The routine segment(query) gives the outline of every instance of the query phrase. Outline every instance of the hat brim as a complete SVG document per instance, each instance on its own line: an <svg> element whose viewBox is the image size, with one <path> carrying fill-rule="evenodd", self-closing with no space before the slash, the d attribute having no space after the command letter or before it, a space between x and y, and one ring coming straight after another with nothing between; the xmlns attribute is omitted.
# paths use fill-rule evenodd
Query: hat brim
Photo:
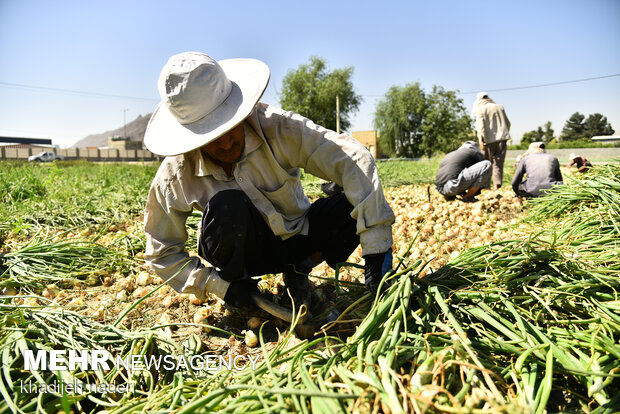
<svg viewBox="0 0 620 414"><path fill-rule="evenodd" d="M198 121L188 124L181 124L169 110L162 100L153 113L147 127L144 138L144 143L148 150L156 154L164 156L171 156L186 153L209 143L220 137L243 121L251 112L263 94L269 81L270 73L268 66L264 63L255 59L227 59L218 62L226 74L232 85L230 94L222 104L210 113Z"/></svg>

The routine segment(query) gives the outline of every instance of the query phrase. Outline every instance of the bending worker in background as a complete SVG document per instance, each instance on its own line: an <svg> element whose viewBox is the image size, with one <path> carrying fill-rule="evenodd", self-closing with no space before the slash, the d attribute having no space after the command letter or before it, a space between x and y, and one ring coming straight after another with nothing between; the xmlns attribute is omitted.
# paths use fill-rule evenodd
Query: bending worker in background
<svg viewBox="0 0 620 414"><path fill-rule="evenodd" d="M490 98L486 92L479 92L473 107L472 114L476 119L476 127L478 138L480 148L484 154L485 159L491 161L493 167L493 171L492 175L494 184L494 189L497 190L502 186L503 176L503 167L507 149L507 141L511 138L509 132L511 124L506 114L503 106L496 103Z"/></svg>
<svg viewBox="0 0 620 414"><path fill-rule="evenodd" d="M251 294L258 294L257 281L251 277L272 273L283 273L285 283L296 304L310 304L308 272L324 260L332 267L346 260L361 242L365 263L365 282L368 289L375 292L383 276L393 266L391 253L393 213L385 199L374 160L366 148L351 137L328 130L299 115L258 102L268 83L271 71L263 62L252 59L231 59L217 62L207 55L194 51L172 56L162 70L158 85L162 100L150 120L145 136L145 144L153 153L166 156L151 185L146 206L145 227L147 242L145 258L159 276L170 284L177 292L194 294L201 299L210 292L234 307L253 307ZM343 192L310 203L303 190L300 178L301 170L342 186ZM205 267L199 257L190 257L184 247L187 239L186 220L194 208L203 211L197 252L212 266Z"/></svg>
<svg viewBox="0 0 620 414"><path fill-rule="evenodd" d="M463 195L462 201L467 202L472 202L476 201L475 196L484 188L488 188L490 183L492 167L490 161L484 159L483 155L475 141L465 141L460 148L447 154L440 163L436 177L435 186L438 192L443 195L448 200L452 200L458 195Z"/></svg>
<svg viewBox="0 0 620 414"><path fill-rule="evenodd" d="M569 157L570 161L567 165L566 167L569 168L573 166L573 165L577 167L578 172L583 173L587 172L591 167L592 169L592 164L586 158L574 153L571 153Z"/></svg>

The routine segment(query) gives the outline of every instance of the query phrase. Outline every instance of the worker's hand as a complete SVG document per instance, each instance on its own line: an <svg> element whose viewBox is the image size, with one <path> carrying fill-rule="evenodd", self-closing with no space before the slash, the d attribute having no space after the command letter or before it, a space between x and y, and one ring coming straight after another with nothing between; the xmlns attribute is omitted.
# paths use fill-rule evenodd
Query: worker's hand
<svg viewBox="0 0 620 414"><path fill-rule="evenodd" d="M390 249L384 253L366 255L364 256L365 262L365 285L369 292L376 294L382 279L388 272L392 270L392 250ZM382 292L388 289L389 285L386 280L382 286Z"/></svg>
<svg viewBox="0 0 620 414"><path fill-rule="evenodd" d="M231 282L225 295L224 300L228 305L239 308L254 308L255 304L251 296L253 294L258 294L260 293L257 286L257 281L250 278L247 278Z"/></svg>

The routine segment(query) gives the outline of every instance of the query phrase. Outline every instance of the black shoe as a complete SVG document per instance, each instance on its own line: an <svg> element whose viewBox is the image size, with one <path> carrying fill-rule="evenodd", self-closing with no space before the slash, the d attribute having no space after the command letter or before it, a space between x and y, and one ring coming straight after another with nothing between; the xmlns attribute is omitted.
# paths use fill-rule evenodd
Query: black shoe
<svg viewBox="0 0 620 414"><path fill-rule="evenodd" d="M478 201L478 199L474 197L463 197L462 200L462 202L467 203L473 203Z"/></svg>
<svg viewBox="0 0 620 414"><path fill-rule="evenodd" d="M312 292L308 276L308 270L295 270L285 272L283 276L286 288L284 301L286 302L292 300L297 311L304 304L308 310L311 304L311 296Z"/></svg>

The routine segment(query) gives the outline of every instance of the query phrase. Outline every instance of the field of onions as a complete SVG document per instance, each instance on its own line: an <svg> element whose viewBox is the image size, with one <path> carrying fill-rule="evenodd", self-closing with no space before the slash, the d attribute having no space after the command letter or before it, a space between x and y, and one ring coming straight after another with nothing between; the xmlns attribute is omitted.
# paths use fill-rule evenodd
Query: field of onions
<svg viewBox="0 0 620 414"><path fill-rule="evenodd" d="M321 327L313 336L302 336L287 324L262 314L242 315L213 297L205 301L175 293L143 265L144 236L141 230L143 203L156 166L78 164L33 166L21 164L0 166L0 288L1 352L0 412L250 412L537 412L579 411L602 413L620 410L620 279L620 166L601 165L586 175L569 177L567 184L542 198L524 203L506 186L498 192L483 192L478 203L447 202L430 186L437 163L397 166L413 185L394 179L394 165L380 171L386 183L386 198L395 211L393 285L382 297L372 297L363 289L360 250L335 271L324 265L313 269L315 321L336 310L339 320ZM240 369L197 370L191 366L176 366L172 369L132 369L114 362L109 369L25 370L24 350L104 350L117 357L174 358L251 356L257 365ZM267 275L259 282L262 290L276 299L282 294L280 275ZM75 392L37 392L23 384L59 384L79 384ZM187 247L195 255L196 233L190 229ZM116 392L101 389L102 385L129 386ZM201 218L196 213L188 221L195 226Z"/></svg>

